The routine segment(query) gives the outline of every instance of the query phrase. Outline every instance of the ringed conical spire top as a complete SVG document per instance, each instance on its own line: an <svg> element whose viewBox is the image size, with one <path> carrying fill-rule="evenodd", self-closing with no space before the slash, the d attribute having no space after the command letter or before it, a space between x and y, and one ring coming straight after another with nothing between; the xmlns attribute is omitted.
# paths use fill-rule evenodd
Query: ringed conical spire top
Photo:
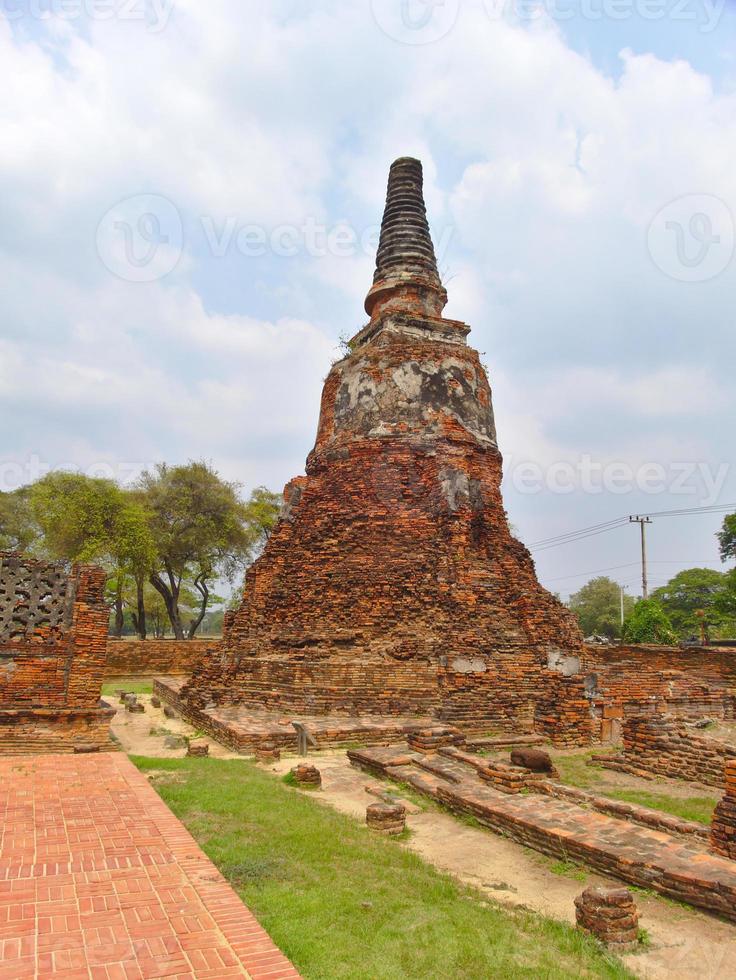
<svg viewBox="0 0 736 980"><path fill-rule="evenodd" d="M447 300L439 275L424 204L422 164L418 159L402 157L392 163L389 174L386 203L383 217L373 286L366 299L365 308L371 317L388 308L439 316Z"/></svg>

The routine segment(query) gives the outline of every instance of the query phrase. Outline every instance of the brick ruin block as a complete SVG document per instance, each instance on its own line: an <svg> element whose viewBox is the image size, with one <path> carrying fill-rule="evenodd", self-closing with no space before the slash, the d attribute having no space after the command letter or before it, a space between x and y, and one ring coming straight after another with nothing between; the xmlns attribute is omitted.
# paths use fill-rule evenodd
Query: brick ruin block
<svg viewBox="0 0 736 980"><path fill-rule="evenodd" d="M186 756L190 757L205 757L209 756L209 743L205 741L197 739L188 741Z"/></svg>
<svg viewBox="0 0 736 980"><path fill-rule="evenodd" d="M436 752L440 747L452 745L460 745L465 741L464 737L458 729L446 727L431 727L433 728L416 729L407 733L407 741L410 750L423 753Z"/></svg>
<svg viewBox="0 0 736 980"><path fill-rule="evenodd" d="M104 600L105 574L99 567L77 565L69 572L62 564L40 561L9 552L0 552L0 754L79 751L84 747L112 747L109 728L115 710L100 700L105 668L108 613Z"/></svg>
<svg viewBox="0 0 736 980"><path fill-rule="evenodd" d="M714 851L728 858L736 860L736 758L728 761L725 767L725 794L716 807L712 818L710 840L711 846Z"/></svg>
<svg viewBox="0 0 736 980"><path fill-rule="evenodd" d="M588 887L575 901L577 926L590 933L613 949L620 951L634 948L638 942L638 912L632 893L626 888L607 889L594 887Z"/></svg>
<svg viewBox="0 0 736 980"><path fill-rule="evenodd" d="M513 765L518 766L540 773L551 774L556 771L549 753L540 749L522 747L513 749L510 754L510 760Z"/></svg>
<svg viewBox="0 0 736 980"><path fill-rule="evenodd" d="M255 754L256 760L260 762L272 762L279 761L281 757L280 749L274 744L270 742L266 742L256 747Z"/></svg>
<svg viewBox="0 0 736 980"><path fill-rule="evenodd" d="M307 459L306 473L287 484L281 517L262 555L248 570L242 605L225 623L222 645L197 663L180 696L192 714L212 706L233 705L307 714L422 716L469 731L536 731L561 744L586 744L592 737L592 716L582 677L574 676L584 645L575 617L537 581L530 552L511 534L501 496L502 458L498 448L490 385L478 353L467 345L468 325L441 316L448 296L439 278L422 195L421 162L402 157L391 166L375 276L365 304L369 322L348 342L346 355L332 366L324 386L316 442Z"/></svg>
<svg viewBox="0 0 736 980"><path fill-rule="evenodd" d="M500 761L490 760L483 767L478 769L478 773L481 779L500 791L509 794L517 794L527 790L534 790L536 785L545 782L549 774L547 773L534 772L526 768L508 764Z"/></svg>
<svg viewBox="0 0 736 980"><path fill-rule="evenodd" d="M623 771L646 778L657 776L684 779L715 786L724 786L724 767L733 753L733 746L728 743L698 734L686 725L684 721L667 714L653 714L625 718L623 726L623 753L593 757L595 761L607 768Z"/></svg>
<svg viewBox="0 0 736 980"><path fill-rule="evenodd" d="M321 787L321 774L318 768L308 764L304 763L294 767L291 771L297 784L304 786L317 788Z"/></svg>
<svg viewBox="0 0 736 980"><path fill-rule="evenodd" d="M372 830L391 836L401 834L406 826L406 810L403 804L373 803L366 808L366 825Z"/></svg>

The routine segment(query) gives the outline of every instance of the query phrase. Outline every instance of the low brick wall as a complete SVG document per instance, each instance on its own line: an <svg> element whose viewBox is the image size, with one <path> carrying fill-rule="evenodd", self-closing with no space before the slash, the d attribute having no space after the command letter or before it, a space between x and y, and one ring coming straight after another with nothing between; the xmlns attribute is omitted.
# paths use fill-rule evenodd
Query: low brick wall
<svg viewBox="0 0 736 980"><path fill-rule="evenodd" d="M632 645L600 646L590 644L585 647L580 667L581 672L595 681L595 691L592 702L599 716L606 720L606 708L620 709L610 713L609 718L636 716L648 713L667 713L681 717L703 717L732 718L736 716L736 648L694 647L685 648L651 645Z"/></svg>
<svg viewBox="0 0 736 980"><path fill-rule="evenodd" d="M280 716L274 712L267 718L261 710L253 708L250 717L247 709L230 708L205 710L193 706L180 696L181 682L178 678L155 678L152 692L179 713L184 720L233 751L251 756L265 744L280 749L295 750L297 745L297 735L291 724L279 725L274 720ZM293 717L307 724L310 732L315 738L319 749L348 746L357 742L363 745L384 744L406 740L409 731L417 725L417 719L401 718L369 719L365 716L352 718L337 716L311 717L297 714ZM293 715L286 711L282 716L288 719ZM429 725L429 719L424 719L425 724Z"/></svg>
<svg viewBox="0 0 736 980"><path fill-rule="evenodd" d="M606 767L645 777L663 776L688 780L718 787L724 787L724 769L726 762L736 754L736 747L727 743L695 733L694 729L686 727L682 721L668 716L642 716L625 719L623 729L623 753L612 756L594 756L594 760Z"/></svg>
<svg viewBox="0 0 736 980"><path fill-rule="evenodd" d="M585 808L589 808L599 812L671 834L692 838L709 839L709 829L706 825L691 821L684 820L661 811L588 793L583 790L550 780L545 780L532 785L532 791L568 801Z"/></svg>
<svg viewBox="0 0 736 980"><path fill-rule="evenodd" d="M144 641L130 638L118 639L109 636L107 643L107 659L105 673L107 679L126 676L189 675L196 661L219 643L219 638L199 638L181 641L173 639L148 639Z"/></svg>
<svg viewBox="0 0 736 980"><path fill-rule="evenodd" d="M711 846L715 852L736 861L736 758L732 758L725 767L725 783L726 791L724 796L716 808L711 825Z"/></svg>
<svg viewBox="0 0 736 980"><path fill-rule="evenodd" d="M22 755L42 753L70 753L84 749L96 749L107 752L114 751L115 746L110 737L110 725L116 710L101 700L98 708L61 709L23 708L15 710L0 710L0 755Z"/></svg>

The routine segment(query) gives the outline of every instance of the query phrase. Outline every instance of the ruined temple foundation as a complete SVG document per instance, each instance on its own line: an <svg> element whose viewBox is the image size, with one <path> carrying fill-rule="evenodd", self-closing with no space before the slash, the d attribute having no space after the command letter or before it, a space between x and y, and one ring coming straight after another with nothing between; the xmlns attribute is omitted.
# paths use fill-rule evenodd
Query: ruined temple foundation
<svg viewBox="0 0 736 980"><path fill-rule="evenodd" d="M710 840L712 849L717 853L736 861L736 759L731 759L726 763L724 776L725 786L725 794L717 806L713 815Z"/></svg>
<svg viewBox="0 0 736 980"><path fill-rule="evenodd" d="M312 719L369 719L388 728L391 719L455 726L467 732L508 731L543 734L559 745L586 744L593 734L590 701L581 673L582 639L575 617L538 583L529 550L511 535L500 493L502 469L488 379L477 352L467 345L468 325L442 316L447 296L439 277L423 201L421 164L404 157L392 164L374 280L365 304L370 321L348 342L349 353L332 367L324 386L316 443L307 460L306 474L286 485L282 515L261 557L249 568L241 607L227 621L222 642L198 662L188 683L162 695L213 735L226 711L247 726L253 711Z"/></svg>
<svg viewBox="0 0 736 980"><path fill-rule="evenodd" d="M83 752L113 748L108 728L116 711L100 699L105 668L108 613L104 600L105 572L93 566L77 566L69 573L62 565L32 559L8 552L0 553L0 754L25 754L43 752Z"/></svg>

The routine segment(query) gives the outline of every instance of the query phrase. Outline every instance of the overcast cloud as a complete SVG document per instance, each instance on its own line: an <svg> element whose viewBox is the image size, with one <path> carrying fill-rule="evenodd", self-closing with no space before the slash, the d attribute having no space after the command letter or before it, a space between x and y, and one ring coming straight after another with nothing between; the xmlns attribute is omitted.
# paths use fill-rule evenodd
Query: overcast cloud
<svg viewBox="0 0 736 980"><path fill-rule="evenodd" d="M277 488L301 470L314 438L321 386L341 337L361 327L389 163L400 154L422 157L431 223L450 300L446 314L467 321L489 371L506 465L505 498L512 522L526 543L625 514L736 501L733 466L736 161L735 18L733 4L661 5L662 19L647 19L632 0L628 18L612 20L605 0L567 18L563 4L507 9L483 0L427 5L424 0L296 3L273 0L143 1L67 5L0 0L0 474L3 490L61 464L129 479L156 460L209 459L228 478ZM602 567L636 593L638 531L630 527L538 554L544 584L566 595ZM718 562L712 516L656 520L650 532L654 585L686 565Z"/></svg>

